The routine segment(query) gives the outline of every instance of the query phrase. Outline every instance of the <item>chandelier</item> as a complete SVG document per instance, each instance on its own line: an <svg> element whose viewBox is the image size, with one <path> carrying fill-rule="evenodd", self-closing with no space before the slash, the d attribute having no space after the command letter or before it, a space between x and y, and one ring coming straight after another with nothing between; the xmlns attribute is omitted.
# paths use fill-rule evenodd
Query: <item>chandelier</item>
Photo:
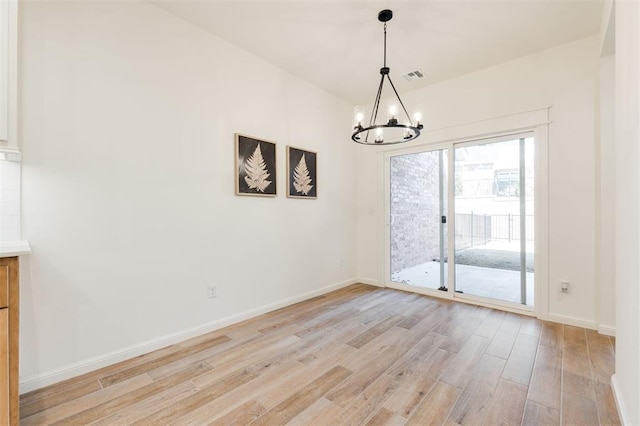
<svg viewBox="0 0 640 426"><path fill-rule="evenodd" d="M388 145L408 142L418 137L423 126L420 121L421 117L420 113L415 113L413 122L409 115L389 75L390 69L386 63L386 45L387 23L394 16L391 10L386 9L379 12L378 20L384 23L384 59L383 66L380 70L381 78L368 125L364 127L363 123L364 117L364 108L356 106L354 127L354 131L351 137L353 141L361 144ZM385 76L396 97L389 102L387 122L377 123L378 115Z"/></svg>

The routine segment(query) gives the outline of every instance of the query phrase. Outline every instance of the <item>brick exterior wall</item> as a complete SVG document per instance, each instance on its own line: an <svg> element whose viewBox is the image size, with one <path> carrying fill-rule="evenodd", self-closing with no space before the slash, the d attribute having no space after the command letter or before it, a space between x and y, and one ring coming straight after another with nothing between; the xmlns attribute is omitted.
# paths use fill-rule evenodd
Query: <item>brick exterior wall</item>
<svg viewBox="0 0 640 426"><path fill-rule="evenodd" d="M429 152L391 157L391 173L391 273L439 258L439 165L438 152Z"/></svg>

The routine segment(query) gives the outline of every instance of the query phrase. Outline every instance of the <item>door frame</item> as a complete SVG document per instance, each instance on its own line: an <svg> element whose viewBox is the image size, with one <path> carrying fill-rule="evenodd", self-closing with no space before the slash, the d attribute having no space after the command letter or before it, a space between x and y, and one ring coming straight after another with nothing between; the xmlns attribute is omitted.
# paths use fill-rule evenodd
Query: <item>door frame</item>
<svg viewBox="0 0 640 426"><path fill-rule="evenodd" d="M392 156L411 154L442 149L448 150L448 171L449 181L454 175L454 145L473 144L485 140L493 142L516 139L522 135L533 136L535 142L534 179L535 188L534 209L534 245L535 249L534 266L535 274L534 297L534 307L521 305L457 293L455 293L455 262L447 262L448 271L447 292L411 286L410 290L416 293L533 316L544 320L548 319L549 303L548 258L548 139L549 125L547 108L523 113L521 117L511 116L453 127L434 131L430 141L404 148L395 148L383 152L384 193L383 220L384 236L383 240L384 266L381 271L384 275L380 281L386 287L407 291L409 286L391 282L390 259L390 160ZM450 231L455 228L454 199L455 193L451 186L448 190L447 229L448 242L447 251L450 259L455 249L455 234ZM485 130L494 126L496 120L506 125L510 122L517 123L523 121L536 123L527 125L509 127L505 130L491 132Z"/></svg>
<svg viewBox="0 0 640 426"><path fill-rule="evenodd" d="M535 136L533 131L524 132L488 138L484 138L475 140L453 143L451 148L454 150L452 164L453 170L451 173L455 173L455 149L460 148L502 143L503 142L519 141L528 138L534 137L534 155L535 153ZM535 259L537 256L537 249L534 258L534 306L485 297L473 295L468 293L455 293L454 298L468 299L474 301L484 301L499 306L506 307L527 312L534 312L536 301L535 290L537 283L536 278L537 274L535 271ZM452 220L455 227L455 190L452 186L450 190L450 199L454 210ZM535 232L535 217L536 213L535 204L537 196L535 189L535 169L534 171L534 210L534 234ZM522 291L524 285L526 286L526 275L523 275L524 270L521 270L520 283ZM448 255L455 259L455 246ZM524 197L519 202L524 204ZM536 163L534 157L534 170ZM523 248L521 239L521 250ZM455 235L453 243L455 245ZM522 251L520 254L522 261ZM524 183L521 179L520 184ZM534 248L536 246L534 239ZM455 261L453 266L455 270ZM455 284L455 275L453 281ZM526 222L521 221L521 224Z"/></svg>
<svg viewBox="0 0 640 426"><path fill-rule="evenodd" d="M387 287L403 290L408 290L407 286L402 285L391 281L391 214L390 210L391 192L390 178L391 168L391 157L423 153L444 150L448 152L446 165L450 180L451 147L452 143L442 143L440 144L435 144L415 146L410 148L395 150L385 153L384 160L385 190L384 199L385 207L384 211L385 229L385 241L384 248L385 264L384 273L385 275L383 283ZM447 203L447 210L446 214L447 220L446 226L447 230L447 240L446 255L450 256L450 222L451 218L450 213L450 204L451 200L449 188L445 188ZM411 287L411 290L421 294L432 295L442 297L443 294L451 293L451 291L443 291L434 289L419 287ZM450 288L450 279L452 271L451 262L447 262L447 275L448 279L444 282L449 290Z"/></svg>

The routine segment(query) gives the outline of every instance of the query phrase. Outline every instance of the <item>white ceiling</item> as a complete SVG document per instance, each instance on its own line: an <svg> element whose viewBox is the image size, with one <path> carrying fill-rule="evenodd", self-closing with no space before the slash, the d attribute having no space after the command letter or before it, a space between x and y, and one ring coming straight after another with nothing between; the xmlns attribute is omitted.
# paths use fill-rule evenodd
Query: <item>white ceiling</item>
<svg viewBox="0 0 640 426"><path fill-rule="evenodd" d="M464 74L598 33L604 0L420 0L406 1L296 0L282 1L158 0L154 4L242 48L355 104L372 103L379 81L383 47L383 24L377 20L378 11L386 8L393 9L394 17L388 24L388 65L391 69L391 77L400 93ZM408 82L401 75L417 69L426 74L425 78Z"/></svg>

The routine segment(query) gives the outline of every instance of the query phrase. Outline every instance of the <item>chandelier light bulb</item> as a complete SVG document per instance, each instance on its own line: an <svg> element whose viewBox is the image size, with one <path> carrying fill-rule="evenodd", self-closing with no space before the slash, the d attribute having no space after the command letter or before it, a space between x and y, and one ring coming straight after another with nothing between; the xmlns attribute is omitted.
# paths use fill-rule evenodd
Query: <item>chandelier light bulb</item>
<svg viewBox="0 0 640 426"><path fill-rule="evenodd" d="M384 141L383 134L383 129L379 128L376 131L375 143L381 143Z"/></svg>
<svg viewBox="0 0 640 426"><path fill-rule="evenodd" d="M363 127L364 120L365 116L365 110L364 106L355 106L354 109L354 120L353 127L355 131L361 130Z"/></svg>
<svg viewBox="0 0 640 426"><path fill-rule="evenodd" d="M422 116L421 112L417 112L415 113L414 114L414 120L416 121L416 125L420 125L421 124Z"/></svg>

